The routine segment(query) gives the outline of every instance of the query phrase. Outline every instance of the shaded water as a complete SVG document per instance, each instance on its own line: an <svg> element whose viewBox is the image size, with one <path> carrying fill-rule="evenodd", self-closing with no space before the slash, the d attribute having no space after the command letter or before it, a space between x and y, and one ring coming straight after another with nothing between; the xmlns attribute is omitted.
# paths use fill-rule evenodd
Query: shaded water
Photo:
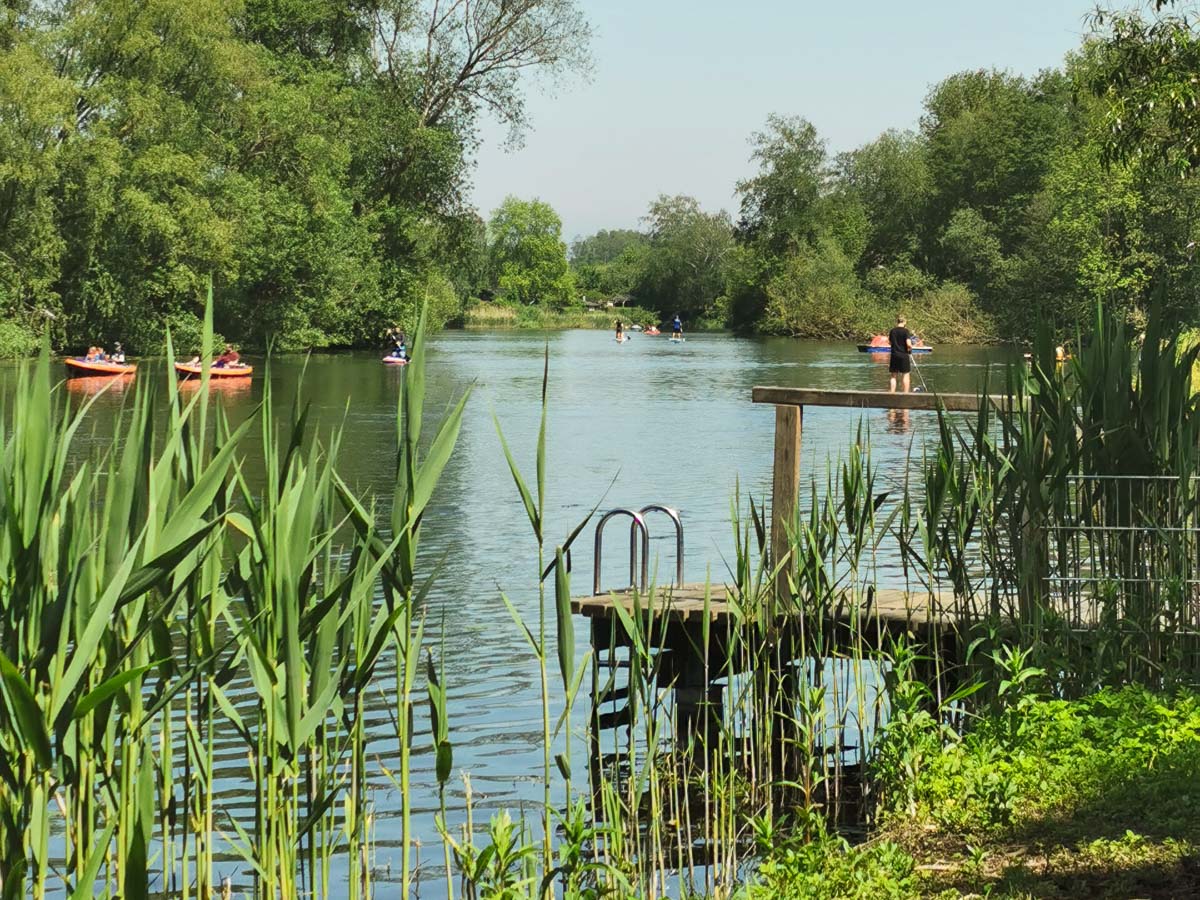
<svg viewBox="0 0 1200 900"><path fill-rule="evenodd" d="M429 359L427 421L431 421L467 387L474 384L458 447L425 521L422 539L427 572L445 554L444 568L428 600L427 642L444 647L455 769L471 772L479 822L493 809L540 802L541 726L536 664L498 595L503 589L530 622L536 622L537 548L501 452L491 415L496 415L520 464L532 480L545 347L550 355L547 533L550 552L591 508L665 503L680 509L686 529L685 579L722 581L733 555L729 506L737 483L758 500L770 494L774 417L772 408L750 403L752 385L776 385L856 389L887 389L886 356L859 355L851 344L691 335L683 345L638 335L620 346L605 332L573 331L547 334L448 332L433 340ZM390 499L397 399L404 371L381 365L377 353L311 357L303 386L318 432L344 427L340 469L351 485ZM804 413L803 471L820 475L846 450L861 422L870 431L873 462L884 480L901 478L911 446L935 435L936 417L917 412L902 420L882 411L809 408ZM973 391L982 385L988 364L1010 360L1011 350L941 347L920 360L914 383L935 391ZM432 757L419 737L411 787L423 863L436 867L441 858L433 816L438 804ZM379 780L377 864L399 866L399 798L389 783ZM212 390L235 419L247 414L262 396L258 373L250 385L217 384ZM277 405L288 403L306 366L303 357L279 357L270 367ZM623 585L627 558L622 529L612 529L604 575L608 586ZM591 528L587 529L574 554L574 594L591 590ZM102 442L121 402L119 390L100 396L92 413L94 439ZM652 547L662 581L674 572L673 538L661 524ZM238 811L238 759L232 740L223 753L231 811ZM382 692L372 720L385 733L392 733ZM386 740L375 750L386 766L394 756ZM165 377L161 367L147 365L138 379ZM89 386L75 382L71 392L85 395ZM460 807L461 794L451 791L451 807Z"/></svg>

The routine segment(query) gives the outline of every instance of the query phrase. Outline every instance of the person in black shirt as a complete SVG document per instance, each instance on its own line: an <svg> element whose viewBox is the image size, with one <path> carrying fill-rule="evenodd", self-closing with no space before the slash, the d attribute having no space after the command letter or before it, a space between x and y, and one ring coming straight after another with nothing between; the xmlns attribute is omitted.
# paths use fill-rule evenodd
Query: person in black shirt
<svg viewBox="0 0 1200 900"><path fill-rule="evenodd" d="M898 316L895 327L891 329L888 336L890 349L889 371L890 375L890 391L895 392L897 388L897 374L902 377L902 388L904 392L910 392L911 386L912 349L915 340L914 336L906 327L906 320L904 316Z"/></svg>

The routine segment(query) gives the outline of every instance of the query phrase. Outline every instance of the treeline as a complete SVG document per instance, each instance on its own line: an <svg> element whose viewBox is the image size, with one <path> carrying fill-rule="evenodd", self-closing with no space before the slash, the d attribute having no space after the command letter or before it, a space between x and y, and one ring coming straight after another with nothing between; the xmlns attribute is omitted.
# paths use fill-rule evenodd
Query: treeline
<svg viewBox="0 0 1200 900"><path fill-rule="evenodd" d="M690 197L661 197L651 204L641 230L603 231L572 243L570 260L580 294L627 298L669 316L677 311L695 323L806 337L852 337L883 330L900 310L930 339L968 342L1027 338L1040 320L1068 333L1101 301L1136 325L1144 316L1157 278L1169 280L1168 315L1180 324L1200 323L1200 285L1193 259L1199 189L1190 174L1197 152L1193 117L1200 83L1200 52L1193 27L1181 18L1125 16L1097 21L1097 32L1059 68L1029 78L986 69L952 75L931 89L915 131L889 131L854 151L832 156L815 128L802 118L774 116L751 138L756 174L738 184L739 214L707 213Z"/></svg>
<svg viewBox="0 0 1200 900"><path fill-rule="evenodd" d="M48 327L56 345L74 348L121 338L135 353L159 350L168 326L182 344L195 340L207 280L215 280L217 328L245 344L286 348L350 345L373 341L394 321L412 323L416 306L427 301L436 320L452 319L480 282L483 223L465 200L470 158L482 109L518 130L524 124L520 81L529 70L556 75L586 65L589 30L575 0L96 0L88 4L16 0L0 5L0 353L24 353Z"/></svg>
<svg viewBox="0 0 1200 900"><path fill-rule="evenodd" d="M28 352L47 329L57 347L76 348L120 339L135 354L159 351L169 327L181 345L195 344L206 283L215 282L217 328L245 346L336 347L376 342L390 323L412 323L417 306L428 303L435 323L456 320L476 298L551 310L614 298L704 325L804 336L843 337L881 330L899 309L930 339L972 341L1026 337L1040 318L1067 331L1100 300L1137 324L1157 279L1170 279L1168 316L1191 325L1198 318L1194 167L1200 159L1200 43L1192 23L1171 10L1100 17L1094 34L1060 68L1030 78L984 70L953 75L931 90L918 126L834 157L810 122L775 116L750 140L757 172L739 184L737 216L704 210L690 197L658 197L636 229L607 231L566 244L558 215L546 203L510 198L485 222L465 199L481 110L523 128L522 80L529 71L555 77L586 66L589 28L575 0L100 0L84 4L14 0L0 7L0 356Z"/></svg>

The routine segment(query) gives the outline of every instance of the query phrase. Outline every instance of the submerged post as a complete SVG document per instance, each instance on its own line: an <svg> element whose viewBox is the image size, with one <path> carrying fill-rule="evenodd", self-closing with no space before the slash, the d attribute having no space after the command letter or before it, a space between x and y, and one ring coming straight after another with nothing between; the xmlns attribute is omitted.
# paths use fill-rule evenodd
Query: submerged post
<svg viewBox="0 0 1200 900"><path fill-rule="evenodd" d="M802 430L803 407L798 405L777 405L775 409L776 415L773 472L771 542L771 565L777 565L789 551L787 524L793 518L798 500ZM776 598L784 597L788 588L788 573L792 567L791 562L776 575Z"/></svg>

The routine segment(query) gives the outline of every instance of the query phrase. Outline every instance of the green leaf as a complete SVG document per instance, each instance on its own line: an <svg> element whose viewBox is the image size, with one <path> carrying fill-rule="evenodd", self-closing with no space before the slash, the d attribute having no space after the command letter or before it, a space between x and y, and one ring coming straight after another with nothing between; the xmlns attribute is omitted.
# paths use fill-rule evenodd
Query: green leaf
<svg viewBox="0 0 1200 900"><path fill-rule="evenodd" d="M413 491L412 514L414 518L419 517L427 504L451 456L459 434L466 404L471 392L469 388L442 423L426 457L420 465Z"/></svg>
<svg viewBox="0 0 1200 900"><path fill-rule="evenodd" d="M81 699L73 711L72 718L79 720L91 712L102 703L124 689L128 684L162 663L162 660L124 671L104 681Z"/></svg>
<svg viewBox="0 0 1200 900"><path fill-rule="evenodd" d="M538 642L529 628L525 623L513 604L505 594L501 591L501 598L509 612L513 620L523 632L532 651L539 660L543 657Z"/></svg>
<svg viewBox="0 0 1200 900"><path fill-rule="evenodd" d="M542 524L533 498L521 474L504 435L498 419L493 412L493 418L506 460L526 511L530 523L536 537L540 543L542 539Z"/></svg>
<svg viewBox="0 0 1200 900"><path fill-rule="evenodd" d="M439 784L444 785L449 779L452 771L453 763L453 751L451 742L445 739L437 742L436 755L436 776Z"/></svg>
<svg viewBox="0 0 1200 900"><path fill-rule="evenodd" d="M558 659L564 690L569 690L574 674L576 646L570 594L570 578L564 559L563 547L558 547L556 551L555 606L556 615Z"/></svg>
<svg viewBox="0 0 1200 900"><path fill-rule="evenodd" d="M75 888L69 896L69 900L91 900L95 897L96 881L100 867L106 857L115 827L115 821L111 821L104 831L95 839L92 851L89 855L84 867L77 880Z"/></svg>
<svg viewBox="0 0 1200 900"><path fill-rule="evenodd" d="M36 699L29 685L8 657L0 651L0 674L9 708L25 747L32 752L39 766L46 771L53 767L52 750L46 723Z"/></svg>
<svg viewBox="0 0 1200 900"><path fill-rule="evenodd" d="M570 763L562 753L560 753L555 755L555 761L560 773L566 781L570 781L571 777L571 772Z"/></svg>

